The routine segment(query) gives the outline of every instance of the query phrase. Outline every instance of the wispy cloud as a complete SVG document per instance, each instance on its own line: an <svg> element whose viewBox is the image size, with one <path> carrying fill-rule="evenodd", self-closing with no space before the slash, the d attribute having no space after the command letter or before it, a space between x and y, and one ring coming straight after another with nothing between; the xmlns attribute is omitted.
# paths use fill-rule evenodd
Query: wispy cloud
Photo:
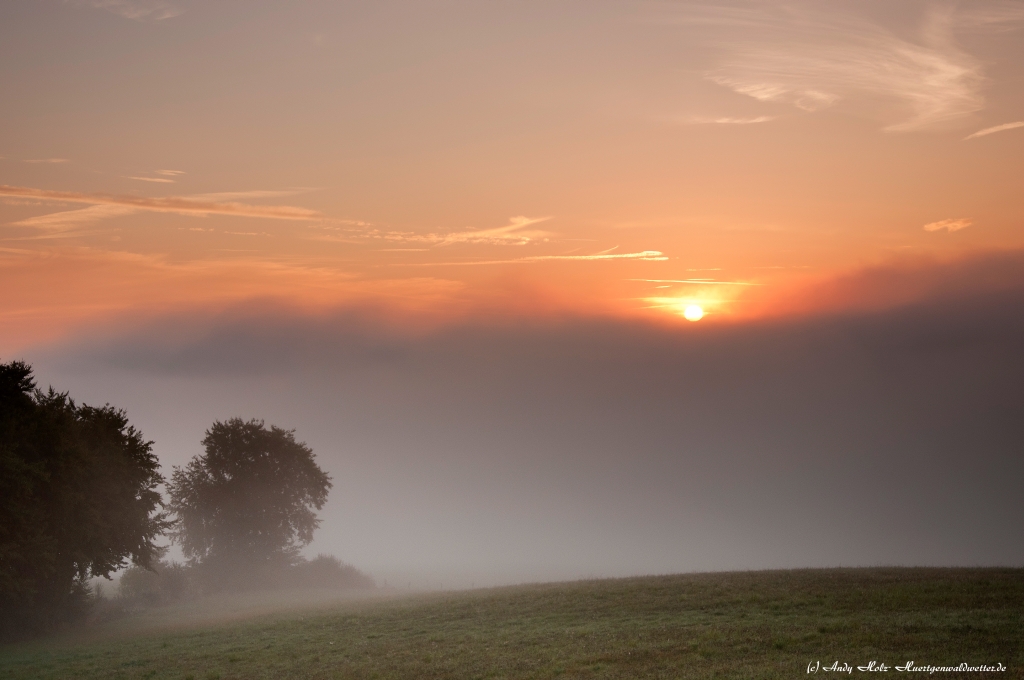
<svg viewBox="0 0 1024 680"><path fill-rule="evenodd" d="M153 198L93 193L58 191L4 185L0 185L0 196L8 196L39 199L58 202L113 206L120 206L144 211L196 215L227 215L273 219L303 221L319 219L323 217L318 211L292 206L259 206L233 202L218 202L188 197L175 197Z"/></svg>
<svg viewBox="0 0 1024 680"><path fill-rule="evenodd" d="M167 176L178 176L186 174L184 171L174 170L169 170L163 169L165 170L156 170L155 173L156 174Z"/></svg>
<svg viewBox="0 0 1024 680"><path fill-rule="evenodd" d="M75 0L75 4L84 5L108 11L122 17L138 21L158 21L174 17L182 14L183 10L176 6L163 0Z"/></svg>
<svg viewBox="0 0 1024 680"><path fill-rule="evenodd" d="M646 250L641 252L612 254L606 252L590 255L553 255L531 256L519 258L496 260L462 261L448 262L433 262L396 265L397 266L469 266L530 263L548 261L601 261L624 260L657 261L669 260L661 251Z"/></svg>
<svg viewBox="0 0 1024 680"><path fill-rule="evenodd" d="M806 111L817 111L847 99L874 110L873 114L891 120L884 129L888 131L918 130L963 117L983 107L981 88L984 82L981 63L957 45L953 34L962 27L990 30L1021 20L1020 11L1009 11L981 16L944 4L927 5L915 38L902 37L877 23L849 13L836 12L836 6L796 2L783 5L765 4L747 8L703 6L674 9L667 21L701 28L725 52L717 66L706 73L707 79L763 102L786 103ZM899 104L903 114L891 110L891 103Z"/></svg>
<svg viewBox="0 0 1024 680"><path fill-rule="evenodd" d="M663 280L665 279L626 279L631 281L657 283L675 284L710 285L728 285L751 286L759 286L764 284L750 282L732 281L722 281L711 279L694 279Z"/></svg>
<svg viewBox="0 0 1024 680"><path fill-rule="evenodd" d="M971 134L964 138L966 140L984 136L1003 131L1024 127L1024 121L1019 121L998 125L983 129Z"/></svg>
<svg viewBox="0 0 1024 680"><path fill-rule="evenodd" d="M1024 3L1014 0L996 0L995 2L977 3L971 3L964 6L959 10L958 16L960 25L965 29L980 29L988 32L1014 30L1015 24L1024 20Z"/></svg>
<svg viewBox="0 0 1024 680"><path fill-rule="evenodd" d="M11 255L35 257L39 257L39 251L30 249L18 249L14 248L0 247L0 253Z"/></svg>
<svg viewBox="0 0 1024 680"><path fill-rule="evenodd" d="M755 117L742 118L730 117L719 117L715 118L709 117L694 117L683 121L690 124L714 124L737 125L757 124L770 121L775 118L771 116L759 116Z"/></svg>
<svg viewBox="0 0 1024 680"><path fill-rule="evenodd" d="M308 188L289 188L291 189L271 190L254 190L195 194L190 196L190 198L202 200L215 201L232 201L242 199L253 199L276 198L298 195L312 190Z"/></svg>
<svg viewBox="0 0 1024 680"><path fill-rule="evenodd" d="M124 178L135 180L156 183L175 183L175 180L171 179L136 176L127 176Z"/></svg>
<svg viewBox="0 0 1024 680"><path fill-rule="evenodd" d="M71 161L69 159L61 158L48 158L44 159L28 159L23 162L37 164L58 164L67 163Z"/></svg>
<svg viewBox="0 0 1024 680"><path fill-rule="evenodd" d="M100 204L80 209L55 213L29 218L15 222L10 226L30 227L46 231L52 236L80 228L104 219L136 212L136 208L118 205L106 205Z"/></svg>
<svg viewBox="0 0 1024 680"><path fill-rule="evenodd" d="M923 226L923 230L930 232L945 230L949 232L959 231L972 225L972 220L964 218L957 219L947 219L927 224Z"/></svg>
<svg viewBox="0 0 1024 680"><path fill-rule="evenodd" d="M420 233L405 231L390 231L373 228L369 223L350 220L331 220L320 228L331 229L330 222L358 229L345 229L351 235L345 236L322 234L310 236L310 240L345 242L362 239L374 239L400 243L428 244L434 246L444 246L456 244L515 245L524 245L551 237L550 232L527 228L533 225L550 220L551 216L539 217L514 216L509 219L509 224L500 227L485 229L468 229L464 231Z"/></svg>
<svg viewBox="0 0 1024 680"><path fill-rule="evenodd" d="M524 245L536 239L546 236L547 232L536 230L524 230L528 226L551 220L550 216L546 217L532 218L524 216L515 216L510 218L509 224L501 227L479 230L470 230L445 234L440 236L431 234L426 238L437 239L439 245L458 243L492 244L496 245L509 244Z"/></svg>
<svg viewBox="0 0 1024 680"><path fill-rule="evenodd" d="M611 254L603 253L591 255L558 255L536 256L521 259L528 261L564 260L577 261L611 260L624 259L631 259L653 261L661 261L669 259L661 251L646 250L640 252Z"/></svg>

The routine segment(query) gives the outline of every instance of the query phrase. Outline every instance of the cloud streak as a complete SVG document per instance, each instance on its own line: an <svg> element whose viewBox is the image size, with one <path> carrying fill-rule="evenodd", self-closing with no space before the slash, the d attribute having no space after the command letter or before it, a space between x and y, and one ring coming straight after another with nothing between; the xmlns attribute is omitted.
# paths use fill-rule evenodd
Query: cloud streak
<svg viewBox="0 0 1024 680"><path fill-rule="evenodd" d="M125 18L140 21L158 21L178 16L183 13L182 9L162 0L80 0L78 4L84 4L91 7L104 10Z"/></svg>
<svg viewBox="0 0 1024 680"><path fill-rule="evenodd" d="M676 279L672 280L658 279L627 279L631 281L657 283L707 285L728 285L751 286L759 286L764 284L750 282L730 281L721 281L710 279Z"/></svg>
<svg viewBox="0 0 1024 680"><path fill-rule="evenodd" d="M158 183L175 183L175 180L171 179L163 178L157 178L137 176L128 176L125 178L129 179L147 182Z"/></svg>
<svg viewBox="0 0 1024 680"><path fill-rule="evenodd" d="M946 5L929 6L922 18L916 40L902 37L874 22L856 16L823 11L818 5L797 4L782 8L766 5L753 8L689 7L673 18L673 22L709 31L726 52L719 65L706 73L707 79L765 103L785 103L811 113L849 99L879 110L875 114L886 118L901 117L883 128L894 132L924 129L962 118L984 107L980 89L984 82L981 63L957 45L953 35L959 27L994 30L1022 19L1019 11L981 17L966 12L958 13ZM890 111L892 102L899 104L902 114Z"/></svg>
<svg viewBox="0 0 1024 680"><path fill-rule="evenodd" d="M930 232L945 230L948 232L955 232L966 228L972 225L972 220L964 218L957 219L947 219L930 223L923 226L923 230Z"/></svg>
<svg viewBox="0 0 1024 680"><path fill-rule="evenodd" d="M546 236L547 232L536 230L524 231L525 227L550 220L551 216L535 218L523 216L515 216L510 218L510 223L505 226L490 229L478 230L472 230L451 233L438 237L432 234L426 238L440 238L439 245L445 245L457 243L469 243L503 245L509 244L524 245L536 239Z"/></svg>
<svg viewBox="0 0 1024 680"><path fill-rule="evenodd" d="M602 261L625 260L652 261L664 261L670 259L660 251L646 250L641 252L612 254L608 252L590 255L545 255L499 260L482 260L478 261L415 263L395 266L470 266L529 263L549 261Z"/></svg>
<svg viewBox="0 0 1024 680"><path fill-rule="evenodd" d="M969 135L964 138L965 141L971 139L986 136L991 134L1013 129L1024 127L1024 121L1018 121L1014 122L998 125L983 129Z"/></svg>
<svg viewBox="0 0 1024 680"><path fill-rule="evenodd" d="M685 122L692 124L713 124L736 125L747 125L768 122L775 118L771 116L758 116L756 117L741 118L733 117L719 117L715 118L707 117L694 117Z"/></svg>
<svg viewBox="0 0 1024 680"><path fill-rule="evenodd" d="M11 226L29 227L50 232L50 236L62 235L66 232L109 218L129 214L136 212L136 208L118 205L94 205L80 209L55 213L29 218L12 223Z"/></svg>
<svg viewBox="0 0 1024 680"><path fill-rule="evenodd" d="M456 244L473 244L495 246L521 246L550 237L552 233L538 229L526 229L530 225L548 221L552 217L527 217L522 214L509 218L509 224L487 229L467 229L463 231L451 231L444 233L417 233L413 231L383 231L379 229L371 229L361 233L362 237L402 243L430 244L436 246L450 246ZM349 220L342 223L363 227L370 226L364 222L353 222Z"/></svg>
<svg viewBox="0 0 1024 680"><path fill-rule="evenodd" d="M291 189L271 190L253 190L226 192L215 192L190 195L189 198L200 200L204 200L217 202L238 200L239 199L252 199L275 198L287 196L292 196L312 191L308 188L289 188Z"/></svg>
<svg viewBox="0 0 1024 680"><path fill-rule="evenodd" d="M308 237L312 240L339 242L352 242L364 239L374 239L402 243L429 244L433 246L445 246L457 244L504 245L514 245L519 246L547 239L552 233L536 229L526 229L530 226L550 220L552 216L538 217L514 216L509 219L509 224L499 227L487 229L470 229L461 231L442 233L432 232L427 234L402 231L386 231L374 228L369 223L352 220L331 220L321 228L332 229L330 223L348 225L358 229L346 229L348 236L328 235L319 235Z"/></svg>
<svg viewBox="0 0 1024 680"><path fill-rule="evenodd" d="M151 198L95 193L44 190L35 188L0 185L0 196L31 198L50 201L109 206L119 206L143 211L192 215L225 215L283 220L304 221L320 219L324 216L318 211L292 206L259 206L233 202L218 202L186 197Z"/></svg>

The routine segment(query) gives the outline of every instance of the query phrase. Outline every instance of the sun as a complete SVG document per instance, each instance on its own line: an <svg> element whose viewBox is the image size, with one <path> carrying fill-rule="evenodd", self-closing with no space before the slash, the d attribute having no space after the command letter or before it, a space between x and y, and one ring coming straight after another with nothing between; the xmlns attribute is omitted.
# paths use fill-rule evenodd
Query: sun
<svg viewBox="0 0 1024 680"><path fill-rule="evenodd" d="M692 322L699 321L704 315L704 311L699 305L689 305L684 309L683 316L688 320Z"/></svg>

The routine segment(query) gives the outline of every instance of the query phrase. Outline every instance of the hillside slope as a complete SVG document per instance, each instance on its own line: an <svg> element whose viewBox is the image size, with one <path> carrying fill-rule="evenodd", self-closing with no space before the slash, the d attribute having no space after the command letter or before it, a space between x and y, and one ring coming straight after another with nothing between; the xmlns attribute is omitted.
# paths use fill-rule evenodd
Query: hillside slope
<svg viewBox="0 0 1024 680"><path fill-rule="evenodd" d="M156 678L205 680L243 678L790 678L807 675L808 663L863 665L875 660L893 667L884 677L928 676L894 670L910 660L919 665L1002 664L1008 672L966 674L962 677L1024 677L1024 569L838 569L700 574L559 583L339 603L331 608L263 615L245 620L130 633L100 630L87 639L57 638L0 648L0 678ZM936 677L961 677L945 671Z"/></svg>

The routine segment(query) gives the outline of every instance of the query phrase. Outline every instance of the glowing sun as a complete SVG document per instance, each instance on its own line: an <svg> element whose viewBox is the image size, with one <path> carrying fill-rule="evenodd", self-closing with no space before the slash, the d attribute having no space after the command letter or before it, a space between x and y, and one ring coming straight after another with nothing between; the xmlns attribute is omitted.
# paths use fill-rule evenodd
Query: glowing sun
<svg viewBox="0 0 1024 680"><path fill-rule="evenodd" d="M700 320L704 315L703 309L697 305L689 305L684 309L683 316L688 320L694 322Z"/></svg>

